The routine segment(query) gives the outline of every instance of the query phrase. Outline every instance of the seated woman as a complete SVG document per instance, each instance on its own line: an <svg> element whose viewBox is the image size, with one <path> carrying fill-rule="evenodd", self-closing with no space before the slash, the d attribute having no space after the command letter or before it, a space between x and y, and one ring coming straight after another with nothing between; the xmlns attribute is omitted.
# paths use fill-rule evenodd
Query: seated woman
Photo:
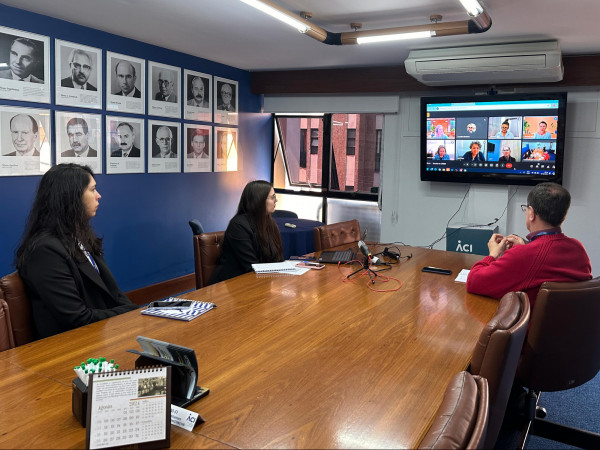
<svg viewBox="0 0 600 450"><path fill-rule="evenodd" d="M434 160L450 160L450 158L448 154L446 153L446 149L444 145L440 145L438 148L434 157Z"/></svg>
<svg viewBox="0 0 600 450"><path fill-rule="evenodd" d="M17 251L15 264L25 284L28 296L31 302L33 318L39 337L44 338L138 308L120 290L103 257L102 240L96 236L89 222L96 214L101 196L96 189L93 173L89 167L72 164L59 164L47 171L41 179L20 246Z"/></svg>
<svg viewBox="0 0 600 450"><path fill-rule="evenodd" d="M257 263L283 262L283 250L281 238L277 225L270 215L274 212L277 200L272 184L258 179L247 184L242 193L236 214L230 221L225 233L219 263L208 284L212 284L238 276L251 271L251 265Z"/></svg>

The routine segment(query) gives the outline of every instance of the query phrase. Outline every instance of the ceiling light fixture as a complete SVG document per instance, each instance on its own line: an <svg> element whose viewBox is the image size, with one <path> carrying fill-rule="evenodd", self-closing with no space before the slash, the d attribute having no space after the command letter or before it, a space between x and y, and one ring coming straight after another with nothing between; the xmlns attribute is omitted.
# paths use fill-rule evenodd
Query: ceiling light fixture
<svg viewBox="0 0 600 450"><path fill-rule="evenodd" d="M435 36L435 32L431 31L420 31L418 32L413 32L393 34L389 34L369 36L364 36L356 38L357 45L358 44L377 43L382 42L414 39L427 38Z"/></svg>
<svg viewBox="0 0 600 450"><path fill-rule="evenodd" d="M275 18L297 29L301 33L305 33L312 27L300 18L296 18L288 11L270 2L255 0L240 0L243 2Z"/></svg>
<svg viewBox="0 0 600 450"><path fill-rule="evenodd" d="M477 0L460 0L470 16L470 20L441 23L437 20L431 19L433 23L426 25L399 27L375 30L357 30L361 27L355 27L353 32L332 33L306 20L311 17L310 13L302 12L301 17L287 10L270 0L241 0L241 1L262 11L292 26L302 33L326 44L333 45L348 45L400 40L480 33L487 31L491 26L491 18Z"/></svg>

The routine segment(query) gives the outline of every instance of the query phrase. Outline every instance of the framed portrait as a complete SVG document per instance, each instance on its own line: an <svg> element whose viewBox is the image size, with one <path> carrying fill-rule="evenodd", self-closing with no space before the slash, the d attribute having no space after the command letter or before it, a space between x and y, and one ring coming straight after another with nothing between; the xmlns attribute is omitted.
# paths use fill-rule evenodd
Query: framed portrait
<svg viewBox="0 0 600 450"><path fill-rule="evenodd" d="M62 105L102 109L102 49L90 47L66 41L55 39L55 101L57 105Z"/></svg>
<svg viewBox="0 0 600 450"><path fill-rule="evenodd" d="M148 114L162 116L177 118L181 118L181 88L180 84L181 76L181 68L149 61L149 81Z"/></svg>
<svg viewBox="0 0 600 450"><path fill-rule="evenodd" d="M181 159L180 122L160 121L148 120L148 173L174 173L181 172Z"/></svg>
<svg viewBox="0 0 600 450"><path fill-rule="evenodd" d="M51 144L50 109L25 108L6 106L0 106L0 176L40 175L46 172L51 166Z"/></svg>
<svg viewBox="0 0 600 450"><path fill-rule="evenodd" d="M184 162L184 172L212 172L212 126L189 124L184 124L185 157Z"/></svg>
<svg viewBox="0 0 600 450"><path fill-rule="evenodd" d="M5 99L28 101L42 103L50 103L50 37L4 27L0 27L0 98Z"/></svg>
<svg viewBox="0 0 600 450"><path fill-rule="evenodd" d="M184 72L184 89L186 102L184 106L184 118L190 120L209 122L212 120L212 77L211 75L185 69Z"/></svg>
<svg viewBox="0 0 600 450"><path fill-rule="evenodd" d="M129 117L106 116L106 170L107 174L137 173L144 173L145 169L145 151L144 140L145 124L144 119Z"/></svg>
<svg viewBox="0 0 600 450"><path fill-rule="evenodd" d="M97 114L87 114L70 111L56 111L55 116L56 150L56 163L74 163L82 165L87 165L97 174L102 173L102 132L101 115Z"/></svg>
<svg viewBox="0 0 600 450"><path fill-rule="evenodd" d="M238 123L238 82L233 80L218 77L214 77L214 102L215 106L214 115L214 123L237 125Z"/></svg>
<svg viewBox="0 0 600 450"><path fill-rule="evenodd" d="M106 75L106 109L110 111L115 111L132 113L145 114L145 94L146 60L111 52L107 52Z"/></svg>
<svg viewBox="0 0 600 450"><path fill-rule="evenodd" d="M238 171L238 155L237 136L238 128L216 127L215 128L214 171L217 172Z"/></svg>

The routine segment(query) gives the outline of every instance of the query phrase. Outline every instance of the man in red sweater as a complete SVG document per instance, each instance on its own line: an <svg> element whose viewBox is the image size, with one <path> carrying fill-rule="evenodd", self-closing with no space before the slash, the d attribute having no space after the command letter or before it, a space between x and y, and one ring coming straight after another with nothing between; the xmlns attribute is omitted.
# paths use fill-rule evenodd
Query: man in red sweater
<svg viewBox="0 0 600 450"><path fill-rule="evenodd" d="M592 278L590 260L582 244L578 240L564 236L560 227L566 216L571 200L569 192L563 187L555 183L540 183L532 189L527 198L527 205L521 205L526 215L525 222L528 230L527 241L516 235L503 236L499 234L493 234L488 243L489 255L474 265L469 274L466 286L468 292L499 298L511 291L526 291L533 308L541 284L546 281L565 282L588 280Z"/></svg>

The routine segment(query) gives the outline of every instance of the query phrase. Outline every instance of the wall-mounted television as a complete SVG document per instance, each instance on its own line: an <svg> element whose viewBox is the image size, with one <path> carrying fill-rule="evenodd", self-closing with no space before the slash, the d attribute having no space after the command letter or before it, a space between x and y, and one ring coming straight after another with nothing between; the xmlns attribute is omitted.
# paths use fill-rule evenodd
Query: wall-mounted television
<svg viewBox="0 0 600 450"><path fill-rule="evenodd" d="M421 98L421 162L420 166L421 180L453 182L533 185L545 181L562 183L567 93L550 93L546 94L521 94L477 96L429 97Z"/></svg>

